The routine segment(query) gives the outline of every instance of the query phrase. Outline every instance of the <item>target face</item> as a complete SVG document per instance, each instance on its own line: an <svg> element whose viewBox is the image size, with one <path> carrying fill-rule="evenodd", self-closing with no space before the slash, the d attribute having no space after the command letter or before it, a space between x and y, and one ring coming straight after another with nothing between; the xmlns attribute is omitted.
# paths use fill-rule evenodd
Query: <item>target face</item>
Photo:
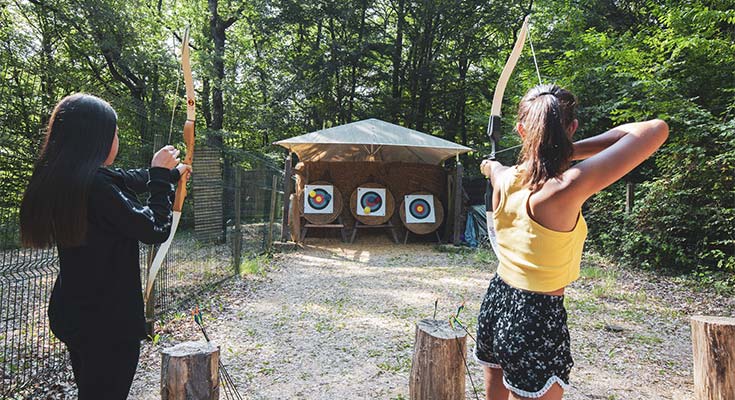
<svg viewBox="0 0 735 400"><path fill-rule="evenodd" d="M430 195L406 195L404 199L406 220L406 223L435 223L436 219L434 207L434 196L429 194Z"/></svg>
<svg viewBox="0 0 735 400"><path fill-rule="evenodd" d="M333 193L334 190L332 185L305 185L304 192L304 214L331 214L334 208Z"/></svg>
<svg viewBox="0 0 735 400"><path fill-rule="evenodd" d="M385 216L385 202L386 190L383 188L358 188L357 202L356 209L357 215L366 216Z"/></svg>

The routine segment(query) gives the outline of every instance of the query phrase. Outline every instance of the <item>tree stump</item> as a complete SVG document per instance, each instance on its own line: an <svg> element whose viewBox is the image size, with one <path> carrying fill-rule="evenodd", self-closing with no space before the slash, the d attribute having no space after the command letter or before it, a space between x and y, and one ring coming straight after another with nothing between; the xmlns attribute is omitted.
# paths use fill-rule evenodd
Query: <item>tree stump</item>
<svg viewBox="0 0 735 400"><path fill-rule="evenodd" d="M735 318L704 316L692 316L691 321L693 353L694 391L696 400L735 400Z"/></svg>
<svg viewBox="0 0 735 400"><path fill-rule="evenodd" d="M212 342L184 342L162 351L161 382L161 400L219 400L219 371L218 367L219 357L219 349Z"/></svg>
<svg viewBox="0 0 735 400"><path fill-rule="evenodd" d="M414 352L410 376L409 391L411 400L465 400L465 369L464 358L467 352L466 339L466 332L458 327L452 329L447 321L423 319L416 326L416 332Z"/></svg>

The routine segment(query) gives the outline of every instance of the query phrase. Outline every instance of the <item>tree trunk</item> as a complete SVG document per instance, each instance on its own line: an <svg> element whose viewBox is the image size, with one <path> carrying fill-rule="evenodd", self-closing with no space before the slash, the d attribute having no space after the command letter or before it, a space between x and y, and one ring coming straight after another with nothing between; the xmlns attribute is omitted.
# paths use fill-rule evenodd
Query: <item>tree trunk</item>
<svg viewBox="0 0 735 400"><path fill-rule="evenodd" d="M691 320L693 355L694 391L696 400L735 400L735 318L703 316L694 316Z"/></svg>
<svg viewBox="0 0 735 400"><path fill-rule="evenodd" d="M363 40L365 27L366 13L368 6L366 0L361 1L361 18L358 38L357 49L354 48L351 63L351 79L350 96L348 102L348 106L346 122L352 122L354 110L354 101L357 83L357 67L363 53Z"/></svg>
<svg viewBox="0 0 735 400"><path fill-rule="evenodd" d="M343 123L343 94L341 84L341 70L340 65L341 61L338 55L338 51L336 31L336 27L334 21L334 17L330 17L328 26L331 40L331 61L334 74L334 83L336 98L336 102L335 119L333 119L336 124L340 124Z"/></svg>
<svg viewBox="0 0 735 400"><path fill-rule="evenodd" d="M466 339L466 334L462 329L450 327L447 321L423 319L416 326L416 333L414 353L410 376L409 391L411 400L465 400L465 357L467 352Z"/></svg>
<svg viewBox="0 0 735 400"><path fill-rule="evenodd" d="M403 41L403 32L405 24L404 11L405 0L398 0L397 19L397 25L396 38L394 43L394 47L392 55L392 70L391 93L391 103L390 107L392 120L393 123L398 123L401 110L400 102L401 104L401 65Z"/></svg>
<svg viewBox="0 0 735 400"><path fill-rule="evenodd" d="M202 113L204 117L206 127L210 129L212 128L212 117L210 101L211 89L210 83L209 79L205 78L202 85L201 106Z"/></svg>
<svg viewBox="0 0 735 400"><path fill-rule="evenodd" d="M213 64L214 80L212 87L212 123L210 128L213 130L223 130L223 124L224 108L223 99L223 91L222 86L225 76L224 63L224 59L226 35L226 28L221 18L218 13L218 0L208 0L210 15L210 29L214 46ZM216 143L221 145L222 140L221 136L217 136Z"/></svg>

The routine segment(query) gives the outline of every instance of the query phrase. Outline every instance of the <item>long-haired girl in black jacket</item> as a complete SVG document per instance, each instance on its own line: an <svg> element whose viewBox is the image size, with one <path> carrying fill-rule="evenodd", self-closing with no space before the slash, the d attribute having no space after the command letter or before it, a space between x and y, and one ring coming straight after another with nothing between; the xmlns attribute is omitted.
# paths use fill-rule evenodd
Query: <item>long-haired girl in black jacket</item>
<svg viewBox="0 0 735 400"><path fill-rule="evenodd" d="M126 171L108 168L113 162L118 152L117 115L108 103L92 95L76 94L62 99L55 108L50 119L44 144L23 198L20 215L22 244L29 247L58 247L60 271L53 289L48 311L51 330L68 347L80 399L126 399L138 362L141 340L146 336L139 262L139 241L150 244L164 242L170 232L174 186L182 173L189 174L190 168L179 163L179 152L172 146L165 146L154 155L150 168ZM141 204L135 195L149 192L147 205Z"/></svg>

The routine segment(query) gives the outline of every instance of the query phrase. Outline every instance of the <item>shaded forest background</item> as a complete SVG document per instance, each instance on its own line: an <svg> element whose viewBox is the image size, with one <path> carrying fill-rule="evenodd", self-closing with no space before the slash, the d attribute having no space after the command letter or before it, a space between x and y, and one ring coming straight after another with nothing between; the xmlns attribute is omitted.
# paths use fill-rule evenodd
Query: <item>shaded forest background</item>
<svg viewBox="0 0 735 400"><path fill-rule="evenodd" d="M621 123L658 117L670 123L671 135L663 149L625 179L636 183L635 208L625 213L625 182L617 183L589 201L584 212L590 224L590 245L629 264L667 271L694 273L704 282L730 287L735 283L735 1L595 0L591 1L355 0L253 0L244 2L213 0L0 0L0 207L11 211L17 206L39 148L53 104L67 94L80 91L96 94L112 103L119 115L121 150L118 166L147 165L154 150L168 142L180 142L184 93L178 55L184 26L191 24L193 66L197 90L199 139L228 152L245 152L282 164L283 152L270 145L276 140L372 116L464 144L477 150L462 160L468 172L475 175L480 159L489 152L485 132L493 89L525 15L532 11L531 35L543 81L561 84L576 93L581 104L579 138L597 134ZM516 102L526 90L538 83L528 45L505 94L503 148L518 143L512 129ZM512 164L515 156L510 151L504 161Z"/></svg>

